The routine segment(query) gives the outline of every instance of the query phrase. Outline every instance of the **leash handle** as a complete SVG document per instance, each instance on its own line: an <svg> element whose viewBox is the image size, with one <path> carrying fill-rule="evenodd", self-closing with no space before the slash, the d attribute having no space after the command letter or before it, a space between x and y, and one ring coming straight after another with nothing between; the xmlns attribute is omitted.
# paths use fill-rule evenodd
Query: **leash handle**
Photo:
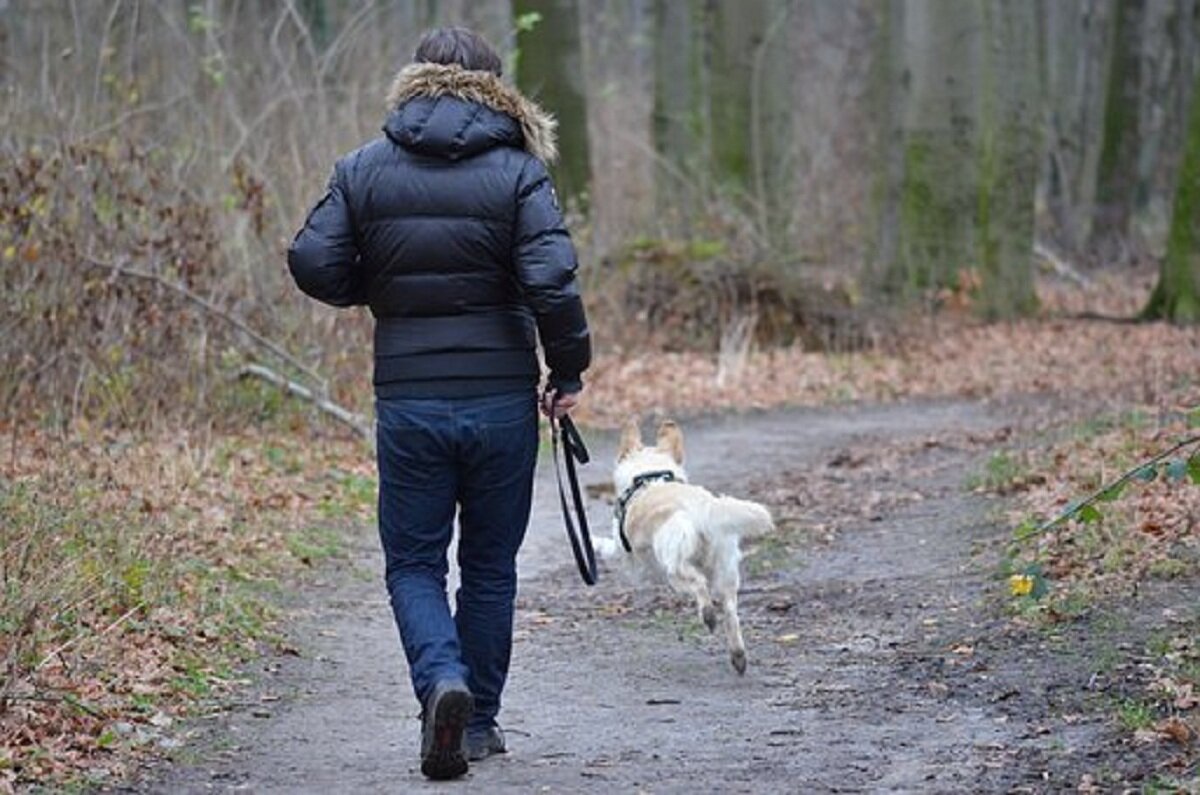
<svg viewBox="0 0 1200 795"><path fill-rule="evenodd" d="M566 414L556 420L551 404L550 421L554 467L564 522L574 558L581 576L586 585L593 586L597 581L597 570L594 547L591 540L585 507L578 481L575 463L586 464L591 458L574 422ZM578 521L578 530L572 517L563 483L562 470L565 467L573 501L575 517ZM560 457L564 462L560 467Z"/></svg>

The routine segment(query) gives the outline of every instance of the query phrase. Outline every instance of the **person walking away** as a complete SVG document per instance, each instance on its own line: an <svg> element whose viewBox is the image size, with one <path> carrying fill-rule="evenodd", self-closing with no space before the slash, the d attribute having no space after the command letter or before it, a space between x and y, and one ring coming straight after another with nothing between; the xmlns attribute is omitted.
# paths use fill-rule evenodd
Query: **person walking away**
<svg viewBox="0 0 1200 795"><path fill-rule="evenodd" d="M576 405L591 353L588 327L576 280L577 260L546 166L555 158L554 119L501 79L501 59L481 37L464 28L429 30L390 88L384 135L337 160L327 187L288 250L289 271L303 293L336 307L367 305L374 317L374 362L379 480L379 523L387 589L422 715L421 770L430 779L456 778L473 762L507 749L497 721L511 654L517 554L529 519L537 447L538 340L549 372L541 409L561 414ZM446 592L447 556L457 509L459 534L457 557L461 579L452 615Z"/></svg>

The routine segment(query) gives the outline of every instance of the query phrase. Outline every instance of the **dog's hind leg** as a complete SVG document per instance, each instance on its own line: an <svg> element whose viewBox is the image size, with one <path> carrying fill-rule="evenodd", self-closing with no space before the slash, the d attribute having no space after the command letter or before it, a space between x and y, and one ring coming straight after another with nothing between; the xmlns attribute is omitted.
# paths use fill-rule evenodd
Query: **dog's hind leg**
<svg viewBox="0 0 1200 795"><path fill-rule="evenodd" d="M746 649L740 626L737 610L737 598L736 591L731 594L724 595L721 600L721 604L724 614L724 621L731 663L738 673L744 675L747 665Z"/></svg>
<svg viewBox="0 0 1200 795"><path fill-rule="evenodd" d="M701 572L691 564L685 562L674 571L668 573L668 581L673 587L681 592L690 594L695 598L700 618L710 631L714 631L717 620L717 616L706 579Z"/></svg>
<svg viewBox="0 0 1200 795"><path fill-rule="evenodd" d="M669 522L657 535L654 542L654 552L666 575L670 586L681 592L695 597L700 618L711 631L715 629L717 617L709 587L708 580L692 561L696 546L695 533L690 527L674 523L687 521L677 517Z"/></svg>
<svg viewBox="0 0 1200 795"><path fill-rule="evenodd" d="M731 664L740 675L744 675L747 665L746 649L738 615L738 601L737 596L740 585L740 578L738 567L740 554L735 546L722 557L722 564L716 573L713 584L714 595L723 612L727 643L730 653Z"/></svg>

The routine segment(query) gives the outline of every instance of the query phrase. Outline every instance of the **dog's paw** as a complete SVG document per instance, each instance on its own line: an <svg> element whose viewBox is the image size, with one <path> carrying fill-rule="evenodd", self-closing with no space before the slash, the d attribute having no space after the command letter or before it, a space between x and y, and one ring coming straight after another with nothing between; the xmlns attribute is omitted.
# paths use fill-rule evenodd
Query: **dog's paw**
<svg viewBox="0 0 1200 795"><path fill-rule="evenodd" d="M740 649L732 651L730 657L731 663L739 675L744 675L747 667L747 659L745 651Z"/></svg>
<svg viewBox="0 0 1200 795"><path fill-rule="evenodd" d="M717 606L710 604L702 608L702 618L703 622L710 632L715 631L717 625L718 617Z"/></svg>

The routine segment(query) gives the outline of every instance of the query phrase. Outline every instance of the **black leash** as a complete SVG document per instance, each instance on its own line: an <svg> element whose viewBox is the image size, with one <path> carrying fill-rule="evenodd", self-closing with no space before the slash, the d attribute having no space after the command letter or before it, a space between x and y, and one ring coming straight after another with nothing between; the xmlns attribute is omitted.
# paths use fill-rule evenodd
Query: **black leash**
<svg viewBox="0 0 1200 795"><path fill-rule="evenodd" d="M556 421L552 413L550 418L554 464L561 507L568 536L576 563L583 581L589 586L596 585L597 571L594 547L591 540L584 502L579 485L575 463L586 464L589 460L589 453L573 421L566 414ZM563 484L560 462L560 458L565 459L565 466L573 500L575 513L578 523L578 531L572 518Z"/></svg>

